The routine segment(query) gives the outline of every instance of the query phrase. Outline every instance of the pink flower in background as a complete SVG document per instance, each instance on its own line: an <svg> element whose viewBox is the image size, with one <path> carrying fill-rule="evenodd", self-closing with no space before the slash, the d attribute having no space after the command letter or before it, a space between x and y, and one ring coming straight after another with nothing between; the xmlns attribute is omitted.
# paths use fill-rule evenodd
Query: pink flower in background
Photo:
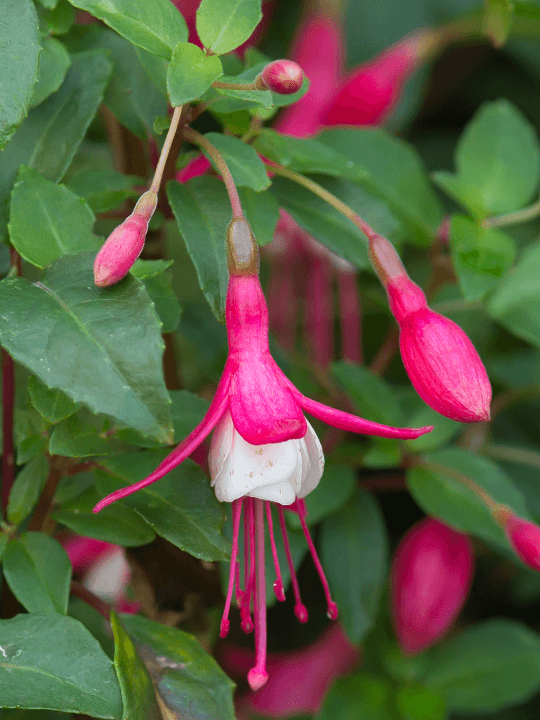
<svg viewBox="0 0 540 720"><path fill-rule="evenodd" d="M449 630L459 613L468 595L472 581L474 558L471 544L467 536L454 530L435 519L427 518L417 524L405 535L395 552L391 573L391 612L398 641L404 652L411 655L421 652L436 642Z"/></svg>
<svg viewBox="0 0 540 720"><path fill-rule="evenodd" d="M513 513L510 509L504 506L500 506L495 512L496 519L503 527L506 535L512 547L520 559L529 567L536 571L540 571L540 527L534 523L519 517Z"/></svg>

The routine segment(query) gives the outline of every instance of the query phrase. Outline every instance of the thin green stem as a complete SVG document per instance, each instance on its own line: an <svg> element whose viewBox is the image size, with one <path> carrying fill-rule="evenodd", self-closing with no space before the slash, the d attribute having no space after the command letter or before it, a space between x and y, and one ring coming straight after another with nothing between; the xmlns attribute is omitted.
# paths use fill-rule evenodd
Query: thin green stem
<svg viewBox="0 0 540 720"><path fill-rule="evenodd" d="M540 215L540 198L532 205L524 209L503 215L491 217L482 221L482 227L487 228L492 228L523 223L534 219Z"/></svg>
<svg viewBox="0 0 540 720"><path fill-rule="evenodd" d="M490 444L483 448L482 453L491 457L502 460L524 464L536 467L540 467L540 453L522 448L504 445Z"/></svg>
<svg viewBox="0 0 540 720"><path fill-rule="evenodd" d="M494 501L479 485L463 474L451 468L429 461L422 461L418 464L425 468L445 475L457 481L466 487L478 496L485 504L491 512L495 512L499 508L499 504Z"/></svg>
<svg viewBox="0 0 540 720"><path fill-rule="evenodd" d="M248 91L257 91L266 90L267 88L262 85L261 82L257 82L257 77L254 82L248 83L231 83L216 81L212 83L212 87L219 89L231 90Z"/></svg>
<svg viewBox="0 0 540 720"><path fill-rule="evenodd" d="M179 124L183 106L179 106L174 109L170 124L162 149L150 188L150 190L157 194L160 187L166 162Z"/></svg>

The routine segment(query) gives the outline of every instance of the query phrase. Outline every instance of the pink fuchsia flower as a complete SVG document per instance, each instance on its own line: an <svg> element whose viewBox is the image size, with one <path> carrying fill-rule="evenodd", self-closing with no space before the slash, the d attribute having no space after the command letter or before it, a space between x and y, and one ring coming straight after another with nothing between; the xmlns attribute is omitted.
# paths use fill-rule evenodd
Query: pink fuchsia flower
<svg viewBox="0 0 540 720"><path fill-rule="evenodd" d="M98 253L94 263L94 281L97 286L102 287L113 285L118 282L128 273L143 249L149 222L157 205L157 194L152 191L147 191L139 199L131 215L112 232Z"/></svg>
<svg viewBox="0 0 540 720"><path fill-rule="evenodd" d="M466 536L432 518L426 518L414 526L405 536L396 550L391 571L391 612L398 642L405 653L411 655L423 651L441 638L453 624L469 593L473 573L474 559L471 543Z"/></svg>
<svg viewBox="0 0 540 720"><path fill-rule="evenodd" d="M540 527L533 523L517 516L508 508L504 506L500 506L495 512L496 519L501 524L512 547L520 559L529 567L536 571L540 571Z"/></svg>
<svg viewBox="0 0 540 720"><path fill-rule="evenodd" d="M268 522L277 580L274 586L278 599L284 600L284 593L273 535L269 501L276 502L296 601L295 613L300 621L307 621L307 611L301 600L285 530L283 504L298 514L327 598L329 617L336 618L338 613L305 521L305 507L302 498L316 486L322 474L324 460L318 439L304 416L304 411L333 426L347 431L394 438L415 438L432 428L395 428L376 423L324 405L305 396L287 379L270 355L268 341L268 311L258 277L258 251L248 223L242 219L234 218L228 229L228 264L230 275L226 305L226 319L229 347L229 356L209 410L197 428L144 480L110 494L96 505L94 512L158 480L188 457L215 428L209 457L212 479L218 499L233 501L233 538L229 584L221 629L222 636L226 635L229 627L228 614L235 585L244 631L252 629L251 606L253 601L255 622L256 664L247 677L253 689L257 689L266 682L266 620L264 531L265 513ZM243 591L239 587L238 540L242 510L244 514L244 534L247 550L244 554L245 582Z"/></svg>

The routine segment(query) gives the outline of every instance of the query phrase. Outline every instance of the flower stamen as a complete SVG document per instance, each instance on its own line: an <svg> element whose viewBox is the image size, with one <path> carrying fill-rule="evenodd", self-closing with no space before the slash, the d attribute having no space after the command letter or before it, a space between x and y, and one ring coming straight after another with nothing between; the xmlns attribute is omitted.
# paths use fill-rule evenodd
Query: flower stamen
<svg viewBox="0 0 540 720"><path fill-rule="evenodd" d="M255 552L255 524L253 503L253 499L246 497L245 500L244 523L245 571L245 595L243 604L240 606L241 622L241 628L246 633L252 633L254 628L251 612L252 598L254 594L255 586L255 565L256 561Z"/></svg>
<svg viewBox="0 0 540 720"><path fill-rule="evenodd" d="M270 539L271 548L276 576L276 580L273 584L273 590L278 601L283 602L285 601L285 595L281 571L275 541L273 527L273 523L271 511L270 501L265 501L266 513Z"/></svg>
<svg viewBox="0 0 540 720"><path fill-rule="evenodd" d="M264 516L264 500L254 499L251 503L251 515L254 519L255 525L255 537L256 545L253 549L256 554L256 581L254 592L255 642L256 664L248 673L248 681L253 691L258 690L267 682L268 676L266 669L266 644L267 640L266 619L266 590L265 567L265 539Z"/></svg>
<svg viewBox="0 0 540 720"><path fill-rule="evenodd" d="M279 517L280 525L284 543L284 548L290 573L293 590L295 598L295 605L294 612L299 622L304 623L308 622L308 610L302 602L297 578L286 529L283 507L284 506L278 505Z"/></svg>
<svg viewBox="0 0 540 720"><path fill-rule="evenodd" d="M235 575L237 575L237 603L239 598L239 576L237 559L238 553L238 542L239 528L242 510L243 498L240 498L232 503L233 513L233 538L231 554L231 561L227 594L222 618L220 628L220 637L225 638L229 632L230 624L228 617L235 583Z"/></svg>

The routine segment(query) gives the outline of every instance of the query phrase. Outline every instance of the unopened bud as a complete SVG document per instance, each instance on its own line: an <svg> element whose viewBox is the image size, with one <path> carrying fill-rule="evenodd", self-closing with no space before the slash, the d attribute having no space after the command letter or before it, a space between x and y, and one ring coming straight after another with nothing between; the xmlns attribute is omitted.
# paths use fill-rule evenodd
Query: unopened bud
<svg viewBox="0 0 540 720"><path fill-rule="evenodd" d="M508 539L512 547L520 559L529 567L536 571L540 571L540 527L533 523L517 516L507 507L501 506L495 511L494 515L503 528Z"/></svg>
<svg viewBox="0 0 540 720"><path fill-rule="evenodd" d="M227 264L230 275L258 275L259 269L259 253L257 244L250 227L249 223L243 218L233 218L227 229Z"/></svg>
<svg viewBox="0 0 540 720"><path fill-rule="evenodd" d="M109 236L96 257L94 264L94 280L96 286L103 287L110 286L120 281L129 271L142 251L144 244L149 222L157 205L157 196L155 192L149 190L140 197L132 214L120 225Z"/></svg>
<svg viewBox="0 0 540 720"><path fill-rule="evenodd" d="M435 519L427 518L417 524L407 533L396 550L391 571L391 612L398 641L404 652L410 655L423 651L441 638L453 624L468 595L473 574L474 558L471 543L467 537Z"/></svg>
<svg viewBox="0 0 540 720"><path fill-rule="evenodd" d="M265 87L273 92L286 95L295 93L301 88L304 77L303 69L295 62L288 60L277 60L267 65L258 77Z"/></svg>

